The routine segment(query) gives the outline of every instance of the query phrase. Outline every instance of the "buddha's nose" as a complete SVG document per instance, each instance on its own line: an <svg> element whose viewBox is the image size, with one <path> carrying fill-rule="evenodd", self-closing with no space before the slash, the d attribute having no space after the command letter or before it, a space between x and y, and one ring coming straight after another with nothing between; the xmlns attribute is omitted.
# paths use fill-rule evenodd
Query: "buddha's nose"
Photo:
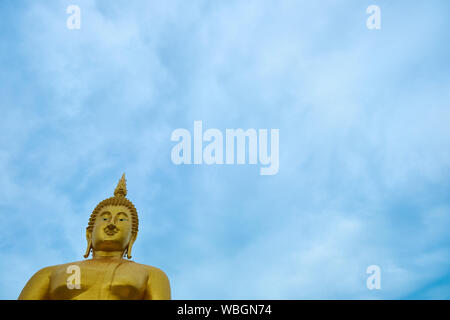
<svg viewBox="0 0 450 320"><path fill-rule="evenodd" d="M115 225L111 223L112 224L107 225L107 228L111 230L117 229L116 228L116 226Z"/></svg>

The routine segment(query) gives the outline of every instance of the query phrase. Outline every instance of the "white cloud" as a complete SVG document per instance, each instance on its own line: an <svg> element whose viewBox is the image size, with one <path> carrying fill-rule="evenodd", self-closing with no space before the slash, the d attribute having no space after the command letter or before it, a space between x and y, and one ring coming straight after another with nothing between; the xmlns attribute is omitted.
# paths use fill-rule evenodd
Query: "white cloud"
<svg viewBox="0 0 450 320"><path fill-rule="evenodd" d="M174 298L395 298L422 293L426 297L442 297L447 282L426 288L445 276L449 258L447 229L450 213L445 192L449 166L448 95L450 83L446 75L434 78L438 65L447 62L437 53L443 44L435 35L445 17L438 7L411 7L406 17L400 3L389 7L379 34L365 29L365 7L360 5L287 1L277 5L255 1L220 4L167 1L163 3L92 2L80 1L83 22L79 32L65 29L65 3L34 3L22 11L17 38L6 39L13 49L0 55L14 55L23 67L9 66L4 74L15 75L4 90L0 160L2 195L0 199L2 214L13 227L2 234L1 297L15 299L29 274L44 266L80 259L84 251L84 229L91 211L99 201L110 196L123 170L127 173L130 199L134 201L141 216L140 234L134 250L136 261L162 267L171 277ZM176 128L192 126L194 120L203 120L205 127L228 128L280 128L280 172L267 180L253 166L175 167L170 160L170 132ZM382 291L370 293L366 287L366 267L377 263L382 269ZM19 265L13 276L4 276L11 265ZM423 18L420 28L413 24Z"/></svg>

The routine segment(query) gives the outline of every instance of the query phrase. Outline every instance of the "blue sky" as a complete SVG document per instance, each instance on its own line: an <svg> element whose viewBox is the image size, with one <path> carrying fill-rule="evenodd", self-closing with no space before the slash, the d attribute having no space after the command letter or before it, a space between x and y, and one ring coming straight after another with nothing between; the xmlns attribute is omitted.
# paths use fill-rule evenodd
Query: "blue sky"
<svg viewBox="0 0 450 320"><path fill-rule="evenodd" d="M140 230L133 252L133 261L162 268L170 278L174 299L450 299L450 86L449 1L361 0L281 1L21 1L3 0L0 4L0 188L0 214L3 222L0 235L0 299L16 299L29 277L42 267L81 260L85 249L85 231L90 213L98 202L111 195L123 171L127 175L129 198L139 210ZM204 128L280 129L280 167L277 175L261 176L256 165L174 165L170 158L172 146L171 132L179 127L192 131L194 120L202 120ZM381 30L366 29L366 8L373 4L381 6ZM366 289L366 268L375 264L381 267L381 290ZM81 8L81 30L68 30L66 7L73 3Z"/></svg>

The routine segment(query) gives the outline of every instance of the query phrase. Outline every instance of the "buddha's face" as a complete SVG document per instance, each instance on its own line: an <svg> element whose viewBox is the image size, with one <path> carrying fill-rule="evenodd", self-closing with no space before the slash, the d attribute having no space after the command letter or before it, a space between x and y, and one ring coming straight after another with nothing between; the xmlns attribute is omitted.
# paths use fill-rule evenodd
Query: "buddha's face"
<svg viewBox="0 0 450 320"><path fill-rule="evenodd" d="M94 250L109 251L124 251L126 248L132 237L132 218L131 213L127 207L120 205L109 205L102 208L96 218L92 233L92 246Z"/></svg>

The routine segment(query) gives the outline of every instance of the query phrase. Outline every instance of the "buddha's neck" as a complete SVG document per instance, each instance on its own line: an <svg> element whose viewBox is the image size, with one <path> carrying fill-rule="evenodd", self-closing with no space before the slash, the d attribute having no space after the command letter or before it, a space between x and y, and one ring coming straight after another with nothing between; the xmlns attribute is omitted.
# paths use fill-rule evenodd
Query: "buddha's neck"
<svg viewBox="0 0 450 320"><path fill-rule="evenodd" d="M93 259L122 259L124 251L103 251L99 250L97 251L93 251Z"/></svg>

